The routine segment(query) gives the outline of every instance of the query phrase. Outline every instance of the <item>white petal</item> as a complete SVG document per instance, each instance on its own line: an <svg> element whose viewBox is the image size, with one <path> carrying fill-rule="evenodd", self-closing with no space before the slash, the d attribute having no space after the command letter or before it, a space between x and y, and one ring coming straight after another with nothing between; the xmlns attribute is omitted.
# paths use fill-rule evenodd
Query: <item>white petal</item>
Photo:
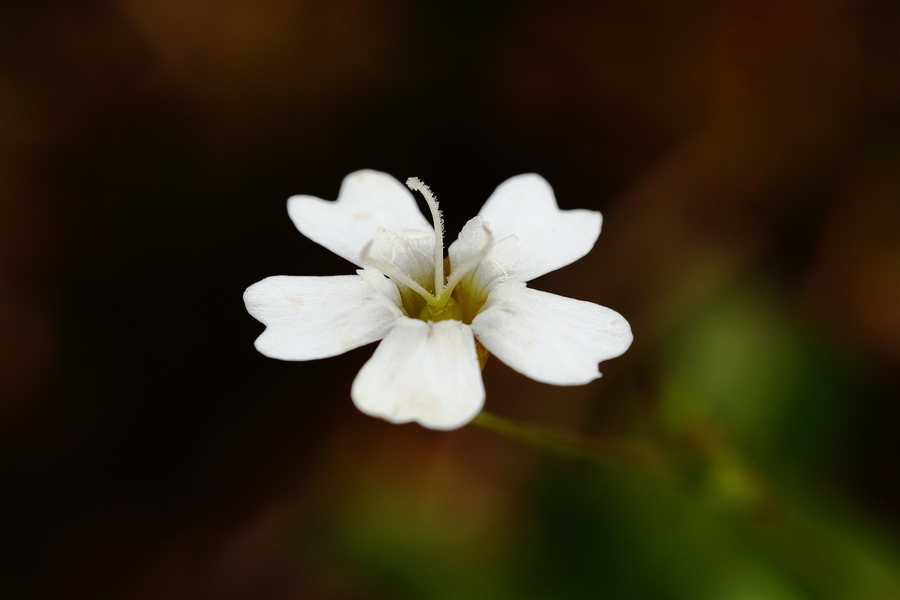
<svg viewBox="0 0 900 600"><path fill-rule="evenodd" d="M562 211L558 207L551 186L537 174L526 174L511 178L499 186L484 205L479 214L484 217L498 240L510 235L517 235L520 250L512 264L504 266L512 277L526 281L567 265L586 255L591 249L599 236L602 219L600 213L583 209Z"/></svg>
<svg viewBox="0 0 900 600"><path fill-rule="evenodd" d="M468 298L463 310L471 311L482 305L493 288L509 280L510 276L507 267L514 264L519 251L516 236L512 235L493 242L493 246L475 270L462 280L457 287L458 295ZM490 227L483 217L477 216L469 221L463 228L458 238L448 249L452 273L481 253L489 238L484 226ZM467 319L474 319L475 313L466 312Z"/></svg>
<svg viewBox="0 0 900 600"><path fill-rule="evenodd" d="M350 174L344 179L336 201L327 201L311 196L297 195L288 199L288 213L295 225L305 236L358 266L362 266L359 255L364 246L375 237L376 228L383 227L396 232L411 229L433 233L432 227L420 212L410 191L390 175L370 170L362 170Z"/></svg>
<svg viewBox="0 0 900 600"><path fill-rule="evenodd" d="M355 404L362 412L396 423L415 421L426 427L437 429L455 429L467 423L482 409L485 393L471 329L459 321L448 320L432 324L413 319L402 319L391 331L378 347L372 358L366 363L353 383L351 394Z"/></svg>
<svg viewBox="0 0 900 600"><path fill-rule="evenodd" d="M400 293L397 287L391 280L386 278L382 272L372 267L366 267L357 271L357 273L364 281L368 285L375 291L380 293L387 297L391 302L401 308L401 300Z"/></svg>
<svg viewBox="0 0 900 600"><path fill-rule="evenodd" d="M633 338L630 326L624 318L613 310L594 304L527 288L521 282L511 281L495 289L491 294L485 309L475 318L471 326L478 340L504 363L519 372L538 381L558 385L574 385L587 383L601 376L596 365L600 362L621 355L631 344Z"/></svg>
<svg viewBox="0 0 900 600"><path fill-rule="evenodd" d="M402 307L414 317L418 316L425 304L423 296L412 287L407 286L408 278L427 292L434 290L434 232L425 233L413 230L406 230L399 236L393 232L383 228L378 228L374 242L369 246L367 251L371 260L377 261L376 265L384 270L398 289L403 299Z"/></svg>
<svg viewBox="0 0 900 600"><path fill-rule="evenodd" d="M483 216L476 216L468 221L461 231L457 239L449 246L448 253L451 261L451 265L454 269L459 265L467 262L475 256L479 254L488 240L488 235L484 228L489 226Z"/></svg>
<svg viewBox="0 0 900 600"><path fill-rule="evenodd" d="M400 235L384 228L377 228L374 241L369 248L370 257L393 266L400 272L411 276L416 282L430 290L434 287L434 233L411 230L401 231Z"/></svg>
<svg viewBox="0 0 900 600"><path fill-rule="evenodd" d="M267 326L266 330L256 339L255 346L263 355L284 360L311 360L338 355L360 346L382 339L398 319L403 318L395 300L376 289L357 275L325 277L302 277L276 276L267 278L249 287L244 294L244 301L249 313Z"/></svg>
<svg viewBox="0 0 900 600"><path fill-rule="evenodd" d="M511 278L510 273L505 269L509 266L515 264L519 252L518 237L514 235L507 235L501 239L495 235L492 226L481 216L476 216L464 226L457 240L447 249L453 271L461 265L466 263L480 253L488 241L488 235L484 227L490 229L493 239L493 246L478 267L474 274L475 284L480 287L488 287L495 279L507 280Z"/></svg>

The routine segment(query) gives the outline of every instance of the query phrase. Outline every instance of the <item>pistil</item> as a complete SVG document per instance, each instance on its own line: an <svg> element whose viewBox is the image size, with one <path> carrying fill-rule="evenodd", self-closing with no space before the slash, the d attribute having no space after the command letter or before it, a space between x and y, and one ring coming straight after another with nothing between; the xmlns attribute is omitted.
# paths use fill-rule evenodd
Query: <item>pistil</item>
<svg viewBox="0 0 900 600"><path fill-rule="evenodd" d="M419 191L423 196L429 207L432 217L435 235L434 250L434 292L435 296L439 295L444 287L443 258L443 219L436 200L429 187L416 177L409 177L406 184L410 190Z"/></svg>

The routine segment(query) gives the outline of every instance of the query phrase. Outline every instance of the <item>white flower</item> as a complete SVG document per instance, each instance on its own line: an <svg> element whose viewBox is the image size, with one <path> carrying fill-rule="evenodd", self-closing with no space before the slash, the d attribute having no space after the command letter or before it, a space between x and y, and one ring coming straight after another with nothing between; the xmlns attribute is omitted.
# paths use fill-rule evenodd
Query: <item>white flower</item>
<svg viewBox="0 0 900 600"><path fill-rule="evenodd" d="M422 216L410 191L389 175L364 169L345 177L336 202L298 195L288 199L288 213L298 229L309 238L360 267L354 275L323 277L273 276L250 286L243 295L248 312L267 326L254 344L263 355L284 360L313 360L337 355L372 342L383 340L354 381L350 394L360 411L398 423L414 421L433 429L454 429L467 423L482 410L485 393L480 371L488 351L515 370L538 381L558 385L584 384L600 377L597 363L621 355L632 343L631 327L621 315L602 306L527 288L526 281L569 264L590 252L601 229L601 213L585 210L560 211L548 182L536 174L518 175L501 184L449 248L449 262L443 257L443 227L437 204L427 186L412 177L406 184L424 195L431 210L434 227Z"/></svg>

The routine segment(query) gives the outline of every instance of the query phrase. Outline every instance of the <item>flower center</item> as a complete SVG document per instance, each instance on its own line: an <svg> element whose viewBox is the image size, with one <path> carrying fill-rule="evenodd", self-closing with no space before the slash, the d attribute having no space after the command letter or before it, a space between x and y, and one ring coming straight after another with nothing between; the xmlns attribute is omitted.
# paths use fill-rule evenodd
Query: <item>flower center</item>
<svg viewBox="0 0 900 600"><path fill-rule="evenodd" d="M463 310L458 301L452 295L458 284L469 274L475 271L493 245L493 235L485 224L486 241L484 245L478 253L451 271L449 267L449 260L446 276L444 270L445 264L443 242L444 229L442 216L436 199L428 186L416 177L410 177L406 183L410 190L421 192L431 212L434 230L434 292L427 290L410 274L402 272L393 265L374 258L368 253L369 245L363 251L362 258L364 263L374 266L397 283L403 284L425 300L425 304L416 316L421 320L433 322L445 320L463 320Z"/></svg>

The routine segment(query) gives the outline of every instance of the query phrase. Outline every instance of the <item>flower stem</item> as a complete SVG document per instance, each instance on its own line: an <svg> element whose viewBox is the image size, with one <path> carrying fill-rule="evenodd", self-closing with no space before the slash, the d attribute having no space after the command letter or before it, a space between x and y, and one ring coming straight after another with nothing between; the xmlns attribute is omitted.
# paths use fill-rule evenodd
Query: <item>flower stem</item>
<svg viewBox="0 0 900 600"><path fill-rule="evenodd" d="M611 466L618 466L626 464L638 464L646 466L661 466L665 461L662 453L649 444L637 441L616 440L611 438L590 440L586 440L569 435L549 431L482 411L470 423L486 430L568 459L576 459Z"/></svg>

